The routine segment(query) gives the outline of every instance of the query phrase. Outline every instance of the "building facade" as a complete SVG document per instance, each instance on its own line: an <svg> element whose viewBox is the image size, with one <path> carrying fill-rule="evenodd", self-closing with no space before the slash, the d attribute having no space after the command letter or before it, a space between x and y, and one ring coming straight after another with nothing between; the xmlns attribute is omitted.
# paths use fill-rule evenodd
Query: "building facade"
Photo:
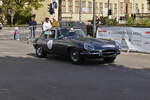
<svg viewBox="0 0 150 100"><path fill-rule="evenodd" d="M109 6L109 10L110 8L112 12L111 18L117 18L115 19L119 20L127 15L131 16L131 14L144 13L150 13L148 3L147 5L147 0L110 0ZM79 21L80 15L80 0L62 0L62 20L68 20L75 21ZM88 20L92 20L93 16L93 0L81 0L82 2L82 21L87 22ZM58 9L55 9L55 15L53 15L53 16L49 14L48 9L48 4L52 2L51 0L46 0L43 4L44 6L38 10L33 11L34 14L35 12L36 18L36 19L39 23L44 17L48 17L53 18L51 17L55 16L56 20L58 17ZM96 9L96 15L100 17L101 16L105 17L106 15L107 17L108 9L108 0L94 0L96 1L95 5ZM58 3L58 0L55 1Z"/></svg>

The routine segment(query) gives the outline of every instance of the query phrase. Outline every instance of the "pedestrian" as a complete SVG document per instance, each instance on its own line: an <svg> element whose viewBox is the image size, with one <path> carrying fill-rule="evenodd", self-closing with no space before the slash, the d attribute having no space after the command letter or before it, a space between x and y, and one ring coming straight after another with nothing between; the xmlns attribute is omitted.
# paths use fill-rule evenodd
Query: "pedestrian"
<svg viewBox="0 0 150 100"><path fill-rule="evenodd" d="M96 17L96 25L98 25L100 21L99 17L97 15Z"/></svg>
<svg viewBox="0 0 150 100"><path fill-rule="evenodd" d="M32 17L30 23L29 21L30 33L30 39L33 38L35 38L35 33L37 22L36 22L34 17Z"/></svg>
<svg viewBox="0 0 150 100"><path fill-rule="evenodd" d="M19 29L18 24L15 24L14 33L14 40L20 40L19 31Z"/></svg>
<svg viewBox="0 0 150 100"><path fill-rule="evenodd" d="M43 24L43 33L44 33L46 38L48 38L48 37L51 33L51 31L50 31L52 27L51 22L50 23L48 16L47 18L46 16L45 21Z"/></svg>

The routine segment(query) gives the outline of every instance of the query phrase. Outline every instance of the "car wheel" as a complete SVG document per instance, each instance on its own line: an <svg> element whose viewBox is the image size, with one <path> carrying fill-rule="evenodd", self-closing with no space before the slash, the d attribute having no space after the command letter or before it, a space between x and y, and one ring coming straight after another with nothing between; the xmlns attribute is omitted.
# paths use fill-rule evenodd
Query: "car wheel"
<svg viewBox="0 0 150 100"><path fill-rule="evenodd" d="M70 53L70 59L73 63L78 64L80 64L82 60L79 52L77 49L72 49Z"/></svg>
<svg viewBox="0 0 150 100"><path fill-rule="evenodd" d="M36 50L36 55L39 57L46 57L47 55L46 51L45 53L42 47L37 47Z"/></svg>
<svg viewBox="0 0 150 100"><path fill-rule="evenodd" d="M103 59L105 60L104 61L107 63L113 63L115 61L116 57L108 57Z"/></svg>

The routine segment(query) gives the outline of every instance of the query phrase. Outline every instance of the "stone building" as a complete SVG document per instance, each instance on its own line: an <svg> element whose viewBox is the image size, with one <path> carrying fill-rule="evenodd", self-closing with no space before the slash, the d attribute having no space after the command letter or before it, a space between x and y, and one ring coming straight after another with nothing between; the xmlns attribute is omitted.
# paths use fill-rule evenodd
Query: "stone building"
<svg viewBox="0 0 150 100"><path fill-rule="evenodd" d="M149 7L147 3L147 0L110 0L110 4L109 9L113 10L112 11L112 15L109 17L113 18L117 18L115 19L119 20L127 15L131 16L131 14L144 13L149 13ZM62 20L68 20L75 21L79 21L80 4L80 0L62 0ZM93 14L93 0L81 0L82 2L82 21L85 21L92 20L93 17L92 12ZM44 17L48 17L52 18L48 11L48 4L52 2L51 0L45 0L45 2L43 2L43 7L37 10L36 10L32 12L36 15L36 19L38 22L39 24L43 19ZM108 0L95 0L96 2L95 7L96 5L96 15L100 17L101 16L107 16L108 8ZM58 9L56 9L55 12L56 12L54 16L58 19ZM58 0L55 1L58 3Z"/></svg>

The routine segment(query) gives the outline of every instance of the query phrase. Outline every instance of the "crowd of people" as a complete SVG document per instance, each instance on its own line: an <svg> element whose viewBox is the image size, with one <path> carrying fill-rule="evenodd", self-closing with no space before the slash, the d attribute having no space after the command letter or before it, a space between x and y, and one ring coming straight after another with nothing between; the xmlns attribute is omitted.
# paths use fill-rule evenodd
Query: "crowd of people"
<svg viewBox="0 0 150 100"><path fill-rule="evenodd" d="M51 34L51 31L50 31L53 26L54 28L56 21L54 17L51 21L47 16L42 23L42 33L45 34L46 37ZM37 22L36 22L34 17L32 17L30 22L29 23L29 28L30 32L29 35L29 39L32 39L36 37L36 32ZM20 40L20 33L18 24L15 24L14 33L14 40Z"/></svg>

